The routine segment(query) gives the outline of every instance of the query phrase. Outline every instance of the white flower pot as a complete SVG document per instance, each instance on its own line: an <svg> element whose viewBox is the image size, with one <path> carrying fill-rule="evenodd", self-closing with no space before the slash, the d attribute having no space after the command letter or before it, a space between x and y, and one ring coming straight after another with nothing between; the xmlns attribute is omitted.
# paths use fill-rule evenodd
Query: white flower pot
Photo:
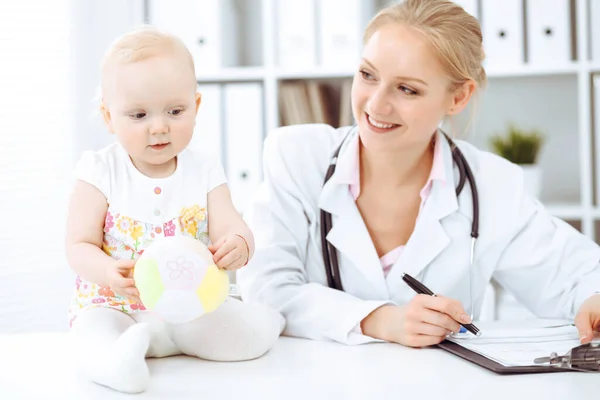
<svg viewBox="0 0 600 400"><path fill-rule="evenodd" d="M540 197L542 186L542 170L539 165L533 164L528 165L520 165L523 170L524 175L524 179L525 191L535 198L539 199Z"/></svg>

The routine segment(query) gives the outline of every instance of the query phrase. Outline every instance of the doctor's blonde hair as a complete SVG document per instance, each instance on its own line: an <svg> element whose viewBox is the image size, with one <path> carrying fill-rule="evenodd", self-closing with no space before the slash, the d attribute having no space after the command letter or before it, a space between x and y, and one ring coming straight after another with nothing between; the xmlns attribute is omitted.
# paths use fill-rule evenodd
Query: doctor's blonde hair
<svg viewBox="0 0 600 400"><path fill-rule="evenodd" d="M401 24L420 32L430 44L435 54L452 83L449 90L454 90L469 80L474 81L479 89L487 84L487 75L482 65L485 55L483 48L483 39L480 25L477 19L468 13L460 6L452 1L444 0L405 0L399 3L391 5L381 10L367 25L363 38L365 44L382 26L390 24Z"/></svg>
<svg viewBox="0 0 600 400"><path fill-rule="evenodd" d="M105 90L104 84L112 68L118 65L133 63L146 60L155 57L169 55L182 57L189 65L195 78L195 68L192 54L182 41L177 37L171 34L162 31L150 25L144 25L117 38L110 46L103 56L101 63L101 83L98 95L101 100Z"/></svg>

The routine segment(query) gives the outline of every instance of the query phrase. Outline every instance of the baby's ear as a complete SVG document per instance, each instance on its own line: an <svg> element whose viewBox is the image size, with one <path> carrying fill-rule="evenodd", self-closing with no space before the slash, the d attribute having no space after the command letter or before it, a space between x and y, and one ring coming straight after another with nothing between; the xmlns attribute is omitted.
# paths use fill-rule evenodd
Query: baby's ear
<svg viewBox="0 0 600 400"><path fill-rule="evenodd" d="M100 110L102 114L103 118L104 121L110 133L114 133L114 130L112 126L112 120L110 112L104 101L102 101L100 106Z"/></svg>
<svg viewBox="0 0 600 400"><path fill-rule="evenodd" d="M196 114L198 111L199 107L201 103L201 100L202 96L200 92L197 92L195 96L196 110Z"/></svg>

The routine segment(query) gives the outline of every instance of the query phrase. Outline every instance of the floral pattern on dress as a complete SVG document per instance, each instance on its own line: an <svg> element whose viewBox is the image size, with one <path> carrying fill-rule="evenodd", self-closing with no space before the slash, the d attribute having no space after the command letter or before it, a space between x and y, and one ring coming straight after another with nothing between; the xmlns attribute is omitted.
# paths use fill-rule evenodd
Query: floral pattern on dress
<svg viewBox="0 0 600 400"><path fill-rule="evenodd" d="M198 205L193 205L181 209L178 217L161 224L154 224L136 220L109 209L105 218L102 250L113 259L137 259L144 251L161 233L165 236L187 235L208 244L207 209ZM108 307L127 313L146 311L145 307L115 293L112 289L89 282L77 275L75 282L74 294L69 312L69 325L71 326L77 317L77 313L84 309L99 307Z"/></svg>
<svg viewBox="0 0 600 400"><path fill-rule="evenodd" d="M195 205L187 208L185 207L181 210L179 220L182 230L190 236L201 241L205 244L208 244L207 212L205 207L201 208L199 205Z"/></svg>
<svg viewBox="0 0 600 400"><path fill-rule="evenodd" d="M173 236L175 235L176 227L172 220L167 222L168 223L163 224L164 237L165 236Z"/></svg>

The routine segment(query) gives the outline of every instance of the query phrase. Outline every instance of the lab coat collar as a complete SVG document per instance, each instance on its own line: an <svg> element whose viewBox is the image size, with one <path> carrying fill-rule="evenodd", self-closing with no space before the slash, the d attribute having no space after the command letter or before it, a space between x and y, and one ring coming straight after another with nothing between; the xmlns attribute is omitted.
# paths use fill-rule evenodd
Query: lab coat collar
<svg viewBox="0 0 600 400"><path fill-rule="evenodd" d="M370 284L370 292L374 293L379 298L387 298L387 290L383 273L377 252L365 224L349 189L349 182L340 181L339 176L334 173L330 180L323 186L319 200L319 208L332 214L332 228L327 236L327 240L337 249L341 276L343 284L345 272L344 266L348 266L348 262L352 263L365 277L365 284ZM350 143L358 136L358 130L354 128L349 133L345 140L337 160L336 172L351 168L352 158Z"/></svg>
<svg viewBox="0 0 600 400"><path fill-rule="evenodd" d="M439 221L459 208L455 190L458 181L455 172L455 168L450 145L444 134L439 131L436 134L436 140L441 146L444 174L445 180L435 180L432 185L431 194L427 199L424 210L428 202L430 206L429 210ZM467 182L464 190L469 190Z"/></svg>
<svg viewBox="0 0 600 400"><path fill-rule="evenodd" d="M419 216L413 232L402 255L390 270L387 281L389 291L392 295L406 290L407 286L401 279L402 272L417 278L424 270L450 243L450 238L442 224L443 219L459 209L455 188L457 180L450 146L444 135L438 131L436 138L442 146L444 168L446 179L445 181L436 180Z"/></svg>
<svg viewBox="0 0 600 400"><path fill-rule="evenodd" d="M354 264L363 274L380 298L388 298L389 294L379 257L366 226L349 190L348 184L337 182L334 175L322 188L319 200L319 208L332 214L333 226L326 239L344 256ZM442 145L443 159L446 181L436 180L419 216L416 225L402 256L390 272L386 281L397 281L402 272L406 272L414 276L418 275L436 256L448 246L450 239L441 224L441 219L458 209L458 203L455 195L452 157L449 144L443 135L437 131L436 138ZM344 163L348 160L347 149L353 135L357 134L356 129L346 140L338 158L338 168L346 168ZM339 257L342 283L344 279L343 257Z"/></svg>

